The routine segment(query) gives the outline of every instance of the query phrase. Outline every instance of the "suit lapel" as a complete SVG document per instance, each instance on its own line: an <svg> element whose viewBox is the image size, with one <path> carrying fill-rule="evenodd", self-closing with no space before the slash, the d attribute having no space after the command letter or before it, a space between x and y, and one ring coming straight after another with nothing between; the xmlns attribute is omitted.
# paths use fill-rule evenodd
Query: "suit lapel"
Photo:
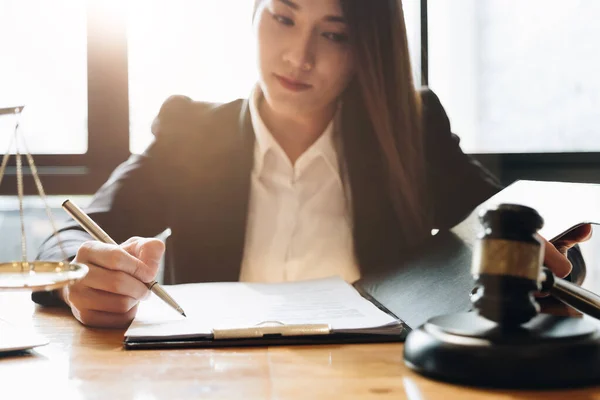
<svg viewBox="0 0 600 400"><path fill-rule="evenodd" d="M177 266L172 270L175 276L170 276L168 280L179 283L209 281L238 281L244 250L254 148L254 136L247 101L240 101L233 104L222 106L208 111L210 118L203 118L201 129L209 133L203 137L208 138L185 150L201 154L195 156L194 168L187 168L184 174L186 178L182 180L184 186L179 192L181 196L180 209L174 212L179 216L176 224L185 229L173 229L172 244L177 248L174 252L177 260L170 261Z"/></svg>

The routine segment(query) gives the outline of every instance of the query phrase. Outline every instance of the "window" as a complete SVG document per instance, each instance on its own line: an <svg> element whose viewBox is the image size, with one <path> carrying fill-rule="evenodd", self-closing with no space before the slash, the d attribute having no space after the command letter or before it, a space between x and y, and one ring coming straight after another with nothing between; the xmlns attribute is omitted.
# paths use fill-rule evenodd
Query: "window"
<svg viewBox="0 0 600 400"><path fill-rule="evenodd" d="M252 23L253 1L247 0L172 0L144 2L144 7L131 7L128 14L129 103L130 107L130 150L134 153L142 152L152 140L150 126L162 103L169 96L175 94L187 95L195 100L213 102L224 102L248 96L256 77Z"/></svg>
<svg viewBox="0 0 600 400"><path fill-rule="evenodd" d="M476 153L599 152L600 146L600 56L597 40L600 36L600 2L592 0L429 0L428 10L429 84L440 97L450 117L454 131L462 138L461 145L466 152Z"/></svg>
<svg viewBox="0 0 600 400"><path fill-rule="evenodd" d="M421 77L422 64L421 61L421 8L420 6L421 0L403 0L403 10L405 19L409 49L411 56L411 62L416 85L420 87L422 82Z"/></svg>
<svg viewBox="0 0 600 400"><path fill-rule="evenodd" d="M51 194L77 194L94 192L104 182L111 171L128 156L127 62L125 40L125 27L121 0L54 0L50 2L38 0L0 0L0 32L2 57L0 63L0 108L26 104L21 120L22 133L31 152L35 154L35 161L47 192ZM16 191L15 159L11 157L0 190L0 194L14 195ZM14 117L0 117L0 144L2 153L7 150L14 126ZM37 194L37 190L30 176L25 176L24 187L26 194ZM29 169L24 167L24 174L29 175Z"/></svg>
<svg viewBox="0 0 600 400"><path fill-rule="evenodd" d="M21 117L22 131L30 151L36 154L82 154L87 152L87 74L86 13L85 2L78 0L55 0L47 2L32 0L0 0L0 45L3 56L0 65L0 108L27 105ZM0 121L0 151L3 155L8 148L16 119L4 116Z"/></svg>
<svg viewBox="0 0 600 400"><path fill-rule="evenodd" d="M0 107L28 104L22 119L23 130L49 193L90 193L96 191L116 165L133 153L140 153L152 139L150 126L163 101L172 94L183 94L202 101L223 102L248 95L256 79L252 22L253 0L158 0L146 1L94 0L0 0L0 31L3 57L0 63ZM594 38L600 36L600 26L594 22L600 15L600 2L593 0L403 0L409 44L417 84L427 83L438 93L452 121L453 130L461 136L464 151L481 155L502 153L502 169L514 161L527 168L560 158L561 167L575 168L575 163L598 163L594 152L600 152L600 95L600 56ZM0 118L0 146L6 150L15 119L5 117ZM14 194L14 159L9 165L0 194ZM31 180L25 182L25 193L37 193ZM537 154L543 152L572 153L555 155Z"/></svg>

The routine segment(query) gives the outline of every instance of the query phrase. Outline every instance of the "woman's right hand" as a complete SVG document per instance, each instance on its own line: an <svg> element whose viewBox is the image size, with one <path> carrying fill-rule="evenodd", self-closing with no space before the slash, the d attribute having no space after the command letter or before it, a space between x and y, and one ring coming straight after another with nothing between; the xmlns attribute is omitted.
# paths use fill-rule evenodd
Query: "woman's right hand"
<svg viewBox="0 0 600 400"><path fill-rule="evenodd" d="M82 280L73 285L65 287L60 293L62 298L70 307L75 318L85 325L92 327L119 328L125 327L132 321L136 314L139 301L151 294L145 284L154 280L157 274L161 258L165 250L164 243L157 239L134 237L118 246L95 241L89 241L82 244L77 253L74 262L85 264L89 267L89 272Z"/></svg>

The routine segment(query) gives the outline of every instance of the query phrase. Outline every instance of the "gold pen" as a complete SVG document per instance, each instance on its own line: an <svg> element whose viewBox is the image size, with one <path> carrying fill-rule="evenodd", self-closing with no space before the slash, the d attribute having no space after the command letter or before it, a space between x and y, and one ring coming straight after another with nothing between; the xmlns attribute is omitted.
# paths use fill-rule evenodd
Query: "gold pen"
<svg viewBox="0 0 600 400"><path fill-rule="evenodd" d="M105 243L118 245L117 243L81 209L69 200L65 200L62 205L63 209L93 237L97 240ZM186 315L181 307L177 303L156 281L153 281L145 284L148 288L167 304L186 318Z"/></svg>

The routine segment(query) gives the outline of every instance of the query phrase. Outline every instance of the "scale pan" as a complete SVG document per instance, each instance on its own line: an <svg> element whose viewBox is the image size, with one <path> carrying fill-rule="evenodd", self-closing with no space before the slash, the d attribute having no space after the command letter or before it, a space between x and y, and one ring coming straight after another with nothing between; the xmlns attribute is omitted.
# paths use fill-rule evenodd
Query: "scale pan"
<svg viewBox="0 0 600 400"><path fill-rule="evenodd" d="M0 291L15 291L26 290L35 292L38 291L47 291L57 289L72 284L81 279L88 273L88 268L85 264L54 261L40 261L24 262L16 261L14 262L0 263Z"/></svg>

